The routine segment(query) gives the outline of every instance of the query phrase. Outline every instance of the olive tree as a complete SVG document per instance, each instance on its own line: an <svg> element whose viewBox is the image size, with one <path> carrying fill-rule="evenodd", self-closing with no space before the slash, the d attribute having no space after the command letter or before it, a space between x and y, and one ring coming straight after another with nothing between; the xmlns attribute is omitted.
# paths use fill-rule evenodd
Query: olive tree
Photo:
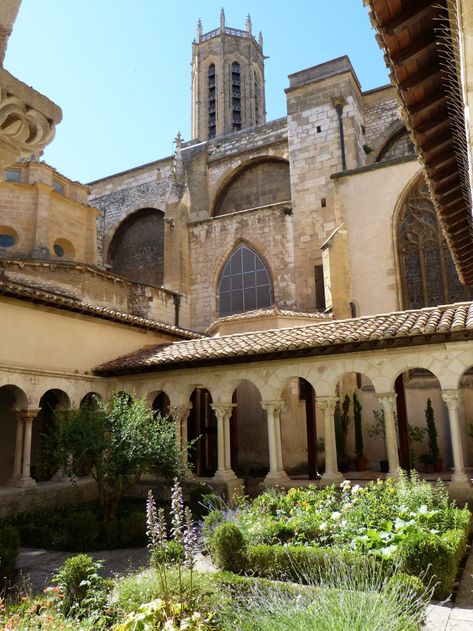
<svg viewBox="0 0 473 631"><path fill-rule="evenodd" d="M46 458L57 467L62 467L67 475L73 478L90 473L97 483L99 501L105 520L115 519L118 506L126 490L146 472L157 474L170 480L183 477L187 472L176 439L176 423L172 417L163 417L157 412L153 411L144 398L135 398L124 392L116 392L108 402L96 398L95 404L71 410L56 417L53 431L49 433L45 450Z"/></svg>

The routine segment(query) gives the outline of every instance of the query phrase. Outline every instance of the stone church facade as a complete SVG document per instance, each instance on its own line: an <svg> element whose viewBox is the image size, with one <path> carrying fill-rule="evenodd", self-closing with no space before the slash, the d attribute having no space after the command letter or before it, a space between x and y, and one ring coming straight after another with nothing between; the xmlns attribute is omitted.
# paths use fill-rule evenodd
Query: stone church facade
<svg viewBox="0 0 473 631"><path fill-rule="evenodd" d="M468 429L473 420L471 331L473 326L472 290L460 283L430 184L424 178L422 156L401 112L396 83L364 92L348 57L341 57L289 75L286 117L266 122L263 37L254 37L249 17L243 30L227 27L223 10L218 28L204 33L200 20L192 47L192 139L185 141L177 133L174 155L84 185L71 181L46 164L32 160L5 163L5 181L0 183L0 266L5 325L14 331L4 350L0 406L4 436L0 484L32 489L40 479L41 432L47 428L53 410L77 405L91 392L106 397L116 388L147 395L157 410L172 411L178 420L180 441L201 436L192 460L197 475L231 486L248 476L264 477L268 485L316 477L324 465L326 481L340 479L333 423L344 395L357 393L362 403L366 454L371 469L379 470L379 460L388 459L390 474L409 463L409 426L424 426L424 405L430 397L436 416L445 474L458 484L468 481L465 466L473 465L473 451ZM28 325L16 313L26 308L33 326L44 332L44 343L33 341L33 359L22 348ZM64 327L63 353L49 358L45 339ZM377 411L385 413L385 441L368 437ZM76 346L66 331L74 331Z"/></svg>

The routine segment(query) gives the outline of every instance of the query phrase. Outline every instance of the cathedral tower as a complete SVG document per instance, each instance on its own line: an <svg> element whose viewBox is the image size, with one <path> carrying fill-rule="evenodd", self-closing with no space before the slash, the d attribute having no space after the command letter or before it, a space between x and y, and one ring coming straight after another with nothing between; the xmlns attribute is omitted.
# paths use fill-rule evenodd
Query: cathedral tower
<svg viewBox="0 0 473 631"><path fill-rule="evenodd" d="M265 122L264 62L262 34L257 41L252 34L251 16L247 17L245 30L229 28L225 26L225 15L222 8L220 19L220 27L204 34L199 20L192 53L192 138L203 140L242 129L254 127Z"/></svg>

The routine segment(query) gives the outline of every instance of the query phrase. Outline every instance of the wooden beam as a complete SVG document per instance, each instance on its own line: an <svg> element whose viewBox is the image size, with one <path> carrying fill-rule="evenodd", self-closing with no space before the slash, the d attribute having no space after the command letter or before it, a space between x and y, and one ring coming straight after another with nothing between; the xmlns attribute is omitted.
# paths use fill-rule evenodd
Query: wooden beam
<svg viewBox="0 0 473 631"><path fill-rule="evenodd" d="M407 7L402 9L402 11L381 25L382 31L389 35L393 35L398 31L406 28L423 18L434 12L434 8L431 0L413 0Z"/></svg>
<svg viewBox="0 0 473 631"><path fill-rule="evenodd" d="M433 29L422 37L416 40L411 44L405 48L397 52L391 56L391 62L397 65L410 61L436 47L437 43L435 31Z"/></svg>
<svg viewBox="0 0 473 631"><path fill-rule="evenodd" d="M428 64L425 68L418 72L412 75L408 75L408 77L403 81L397 80L400 90L404 92L414 89L418 88L427 80L438 75L439 83L441 83L441 78L440 67L436 64ZM399 68L396 68L397 72L399 71Z"/></svg>

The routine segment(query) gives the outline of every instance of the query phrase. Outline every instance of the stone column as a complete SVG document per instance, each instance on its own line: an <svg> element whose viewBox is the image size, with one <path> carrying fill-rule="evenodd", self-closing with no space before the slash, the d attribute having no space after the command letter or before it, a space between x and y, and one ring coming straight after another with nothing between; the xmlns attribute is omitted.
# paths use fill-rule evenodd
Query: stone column
<svg viewBox="0 0 473 631"><path fill-rule="evenodd" d="M230 461L230 442L229 421L234 405L232 404L212 404L211 406L215 413L217 420L217 459L218 463L217 470L214 476L215 480L225 480L236 479L236 475L231 468Z"/></svg>
<svg viewBox="0 0 473 631"><path fill-rule="evenodd" d="M261 405L267 416L268 439L269 453L270 469L265 479L265 486L270 486L276 484L284 485L289 483L289 478L283 468L282 463L281 438L280 435L280 412L283 405L283 401L262 401Z"/></svg>
<svg viewBox="0 0 473 631"><path fill-rule="evenodd" d="M23 448L22 467L20 479L15 484L15 486L28 487L36 486L36 481L31 478L30 472L32 429L33 421L41 409L28 409L20 411L24 426L24 437Z"/></svg>
<svg viewBox="0 0 473 631"><path fill-rule="evenodd" d="M169 411L170 415L175 419L176 425L176 441L178 449L181 453L183 462L187 464L188 459L187 440L188 436L187 429L187 422L189 414L192 408L192 404L191 403L179 406L170 406Z"/></svg>
<svg viewBox="0 0 473 631"><path fill-rule="evenodd" d="M322 479L332 482L337 482L343 480L343 476L338 470L334 417L335 407L339 397L331 396L316 397L316 402L323 414L324 430L325 456L325 472L322 476Z"/></svg>
<svg viewBox="0 0 473 631"><path fill-rule="evenodd" d="M24 423L22 415L20 411L15 409L11 411L15 414L16 420L16 436L15 447L14 464L12 476L10 480L10 484L15 485L21 477L22 467L23 445L24 427Z"/></svg>
<svg viewBox="0 0 473 631"><path fill-rule="evenodd" d="M387 458L389 463L389 472L387 477L397 477L399 473L399 458L395 424L395 419L394 414L396 402L396 393L385 393L377 395L377 397L383 409L385 426L385 441Z"/></svg>
<svg viewBox="0 0 473 631"><path fill-rule="evenodd" d="M460 435L460 430L458 413L459 397L459 390L442 390L442 397L447 407L449 420L454 469L451 478L452 483L469 483L468 477L465 473Z"/></svg>

